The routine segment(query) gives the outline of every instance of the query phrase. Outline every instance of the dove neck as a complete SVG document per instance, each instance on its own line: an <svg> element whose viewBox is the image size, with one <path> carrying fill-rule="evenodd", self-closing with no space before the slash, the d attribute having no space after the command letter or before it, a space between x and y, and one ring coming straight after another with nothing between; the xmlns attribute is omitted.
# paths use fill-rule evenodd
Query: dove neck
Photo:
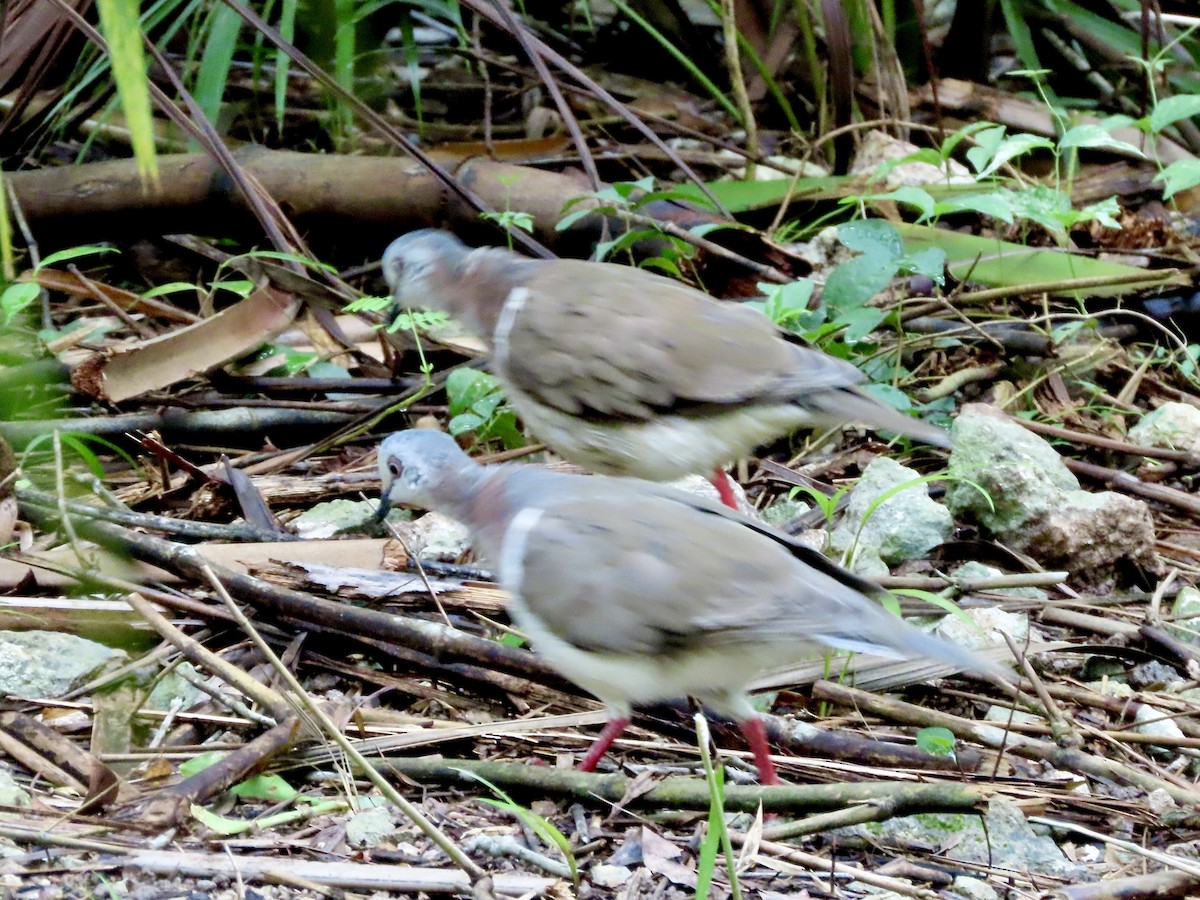
<svg viewBox="0 0 1200 900"><path fill-rule="evenodd" d="M448 298L450 312L468 328L481 337L489 340L494 333L505 303L512 291L524 281L530 268L534 262L502 248L481 248L471 252L462 268L459 280Z"/></svg>

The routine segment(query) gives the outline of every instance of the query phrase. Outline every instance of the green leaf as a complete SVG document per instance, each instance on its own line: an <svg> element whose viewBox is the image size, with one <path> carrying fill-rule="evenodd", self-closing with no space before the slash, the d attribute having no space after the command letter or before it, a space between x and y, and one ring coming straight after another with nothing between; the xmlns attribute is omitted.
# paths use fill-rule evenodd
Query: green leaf
<svg viewBox="0 0 1200 900"><path fill-rule="evenodd" d="M473 402L495 388L495 381L487 373L468 367L461 367L452 371L446 378L446 391L451 403L451 411L464 411L470 408Z"/></svg>
<svg viewBox="0 0 1200 900"><path fill-rule="evenodd" d="M246 779L230 789L230 793L239 799L278 802L290 800L297 796L298 791L280 776L273 774L259 774Z"/></svg>
<svg viewBox="0 0 1200 900"><path fill-rule="evenodd" d="M921 212L921 218L927 218L933 214L936 206L935 200L928 192L921 188L913 186L902 186L886 193L874 194L858 197L847 198L847 204L856 204L860 201L891 201L914 207Z"/></svg>
<svg viewBox="0 0 1200 900"><path fill-rule="evenodd" d="M1042 136L1025 133L1018 133L995 142L996 133L986 129L975 136L981 145L973 148L967 152L967 158L977 170L980 177L989 175L1005 164L1034 150L1041 149L1054 150L1053 142ZM1004 130L1000 128L1001 136ZM983 144L986 136L987 143Z"/></svg>
<svg viewBox="0 0 1200 900"><path fill-rule="evenodd" d="M924 275L940 285L944 283L946 259L945 251L940 248L927 248L902 258L900 271Z"/></svg>
<svg viewBox="0 0 1200 900"><path fill-rule="evenodd" d="M936 203L935 214L939 216L961 212L974 212L989 216L1010 225L1014 220L1014 213L1009 193L1003 189L984 194L971 194L951 197Z"/></svg>
<svg viewBox="0 0 1200 900"><path fill-rule="evenodd" d="M910 254L929 246L940 246L947 252L947 268L956 279L969 277L975 282L995 287L1017 286L1035 283L1057 283L1062 285L1055 294L1082 297L1124 295L1134 291L1169 284L1190 284L1177 273L1151 271L1128 265L1044 247L1031 247L990 237L968 234L916 224L901 223L897 226ZM1090 286L1085 289L1071 288L1071 279L1096 278L1130 279L1140 276L1145 278L1134 282L1124 281L1108 286Z"/></svg>
<svg viewBox="0 0 1200 900"><path fill-rule="evenodd" d="M982 170L992 158L999 148L1007 131L1006 126L997 125L979 129L974 136L975 146L968 148L965 155L968 161L978 171Z"/></svg>
<svg viewBox="0 0 1200 900"><path fill-rule="evenodd" d="M118 95L129 132L139 174L143 182L157 183L158 177L153 116L139 14L139 0L97 0L100 28L108 45L108 54Z"/></svg>
<svg viewBox="0 0 1200 900"><path fill-rule="evenodd" d="M88 255L111 253L120 253L115 247L96 245L85 245L61 250L50 254L44 257L36 269L40 269L55 265L61 262L72 260Z"/></svg>
<svg viewBox="0 0 1200 900"><path fill-rule="evenodd" d="M933 756L951 759L956 759L955 749L956 745L955 735L950 730L943 727L928 727L919 730L916 735L916 743L919 749Z"/></svg>
<svg viewBox="0 0 1200 900"><path fill-rule="evenodd" d="M838 325L844 326L843 339L847 344L855 344L862 340L879 326L887 317L888 313L881 309L868 306L861 306L856 308L848 309L841 313L833 322Z"/></svg>
<svg viewBox="0 0 1200 900"><path fill-rule="evenodd" d="M1058 142L1060 150L1072 148L1105 148L1114 149L1143 159L1146 155L1134 145L1116 138L1107 130L1099 124L1089 123L1076 126L1064 133Z"/></svg>
<svg viewBox="0 0 1200 900"><path fill-rule="evenodd" d="M903 243L894 226L881 219L861 219L839 225L837 231L838 240L848 248L864 254L876 254L894 258L903 255Z"/></svg>
<svg viewBox="0 0 1200 900"><path fill-rule="evenodd" d="M221 103L228 81L234 54L237 48L237 38L244 22L233 7L222 3L210 6L204 48L201 54L193 92L194 97L210 123L217 123L220 118Z"/></svg>
<svg viewBox="0 0 1200 900"><path fill-rule="evenodd" d="M708 825L704 839L699 849L697 861L697 882L694 896L707 898L715 871L717 854L722 844L722 833L725 826L724 819L724 768L714 767L712 781L710 785L710 801Z"/></svg>
<svg viewBox="0 0 1200 900"><path fill-rule="evenodd" d="M886 255L877 252L863 254L839 265L829 275L822 294L822 300L841 316L849 310L860 307L887 287L898 270L900 254Z"/></svg>
<svg viewBox="0 0 1200 900"><path fill-rule="evenodd" d="M210 285L213 290L225 290L233 293L244 299L250 296L256 288L255 282L244 279L232 279Z"/></svg>
<svg viewBox="0 0 1200 900"><path fill-rule="evenodd" d="M189 808L193 817L211 831L217 834L226 836L243 833L255 827L255 822L224 817L218 815L197 804L194 804Z"/></svg>
<svg viewBox="0 0 1200 900"><path fill-rule="evenodd" d="M1173 124L1184 119L1189 119L1200 115L1200 95L1192 94L1182 94L1161 99L1150 113L1150 129L1157 134Z"/></svg>
<svg viewBox="0 0 1200 900"><path fill-rule="evenodd" d="M903 391L890 384L877 382L863 385L861 389L885 405L902 412L910 412L913 408L911 398Z"/></svg>
<svg viewBox="0 0 1200 900"><path fill-rule="evenodd" d="M486 420L474 413L467 412L452 417L447 424L447 429L451 435L456 436L477 430L486 424Z"/></svg>
<svg viewBox="0 0 1200 900"><path fill-rule="evenodd" d="M179 774L185 778L195 775L223 759L228 754L224 752L210 751L192 757L179 765Z"/></svg>
<svg viewBox="0 0 1200 900"><path fill-rule="evenodd" d="M1155 175L1155 179L1164 182L1163 199L1170 199L1173 195L1200 185L1200 158L1191 157L1173 162L1163 170Z"/></svg>
<svg viewBox="0 0 1200 900"><path fill-rule="evenodd" d="M28 282L10 284L0 295L0 315L5 325L11 323L13 319L30 306L40 296L40 287L36 283Z"/></svg>

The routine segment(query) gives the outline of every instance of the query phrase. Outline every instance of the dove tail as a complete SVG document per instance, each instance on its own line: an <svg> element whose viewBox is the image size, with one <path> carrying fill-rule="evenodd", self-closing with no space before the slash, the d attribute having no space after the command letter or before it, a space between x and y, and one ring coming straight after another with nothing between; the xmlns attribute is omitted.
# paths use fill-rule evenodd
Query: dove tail
<svg viewBox="0 0 1200 900"><path fill-rule="evenodd" d="M819 640L836 648L878 656L897 658L923 658L943 663L956 669L982 675L1004 675L1004 669L974 652L942 638L927 633L897 618L885 610L879 609L879 616L871 615L869 622L860 620L841 632L833 632L821 634Z"/></svg>
<svg viewBox="0 0 1200 900"><path fill-rule="evenodd" d="M887 406L855 388L845 388L840 390L819 391L805 396L801 401L815 420L833 423L858 422L871 427L897 433L938 447L951 448L950 436L945 430Z"/></svg>

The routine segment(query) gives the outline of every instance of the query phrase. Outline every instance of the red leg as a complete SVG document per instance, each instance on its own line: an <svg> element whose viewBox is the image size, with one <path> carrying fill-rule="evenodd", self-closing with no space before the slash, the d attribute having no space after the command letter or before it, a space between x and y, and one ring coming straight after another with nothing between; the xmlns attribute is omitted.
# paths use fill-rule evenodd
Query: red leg
<svg viewBox="0 0 1200 900"><path fill-rule="evenodd" d="M739 726L753 753L760 778L760 782L764 785L777 785L782 784L775 770L767 743L764 725L760 718L756 717L739 722Z"/></svg>
<svg viewBox="0 0 1200 900"><path fill-rule="evenodd" d="M589 772L593 771L600 760L607 752L615 740L629 724L630 718L613 718L608 721L601 733L589 749L583 760L578 767L579 771Z"/></svg>
<svg viewBox="0 0 1200 900"><path fill-rule="evenodd" d="M714 471L710 481L716 489L723 504L735 510L740 509L733 487L732 482L728 475L723 469L718 467Z"/></svg>

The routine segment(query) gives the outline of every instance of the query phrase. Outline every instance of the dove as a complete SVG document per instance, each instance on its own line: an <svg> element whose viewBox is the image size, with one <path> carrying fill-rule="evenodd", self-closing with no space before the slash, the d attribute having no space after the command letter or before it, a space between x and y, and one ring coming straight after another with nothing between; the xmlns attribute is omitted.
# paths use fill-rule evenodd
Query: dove
<svg viewBox="0 0 1200 900"><path fill-rule="evenodd" d="M969 651L912 627L868 597L881 590L786 535L707 498L637 479L572 474L515 462L485 468L470 458L450 435L431 429L411 429L388 436L378 449L382 516L394 504L413 505L455 517L469 528L476 549L491 562L501 585L511 596L510 617L548 664L606 704L610 720L578 768L591 771L628 723L633 707L691 696L738 724L751 748L763 783L778 783L761 720L747 698L746 685L763 671L819 655L825 647L893 657L927 657L963 670L994 674L998 668Z"/></svg>
<svg viewBox="0 0 1200 900"><path fill-rule="evenodd" d="M676 280L622 265L574 260L534 260L500 248L470 249L449 232L425 228L396 238L383 253L382 268L396 305L405 308L425 307L445 311L489 344L492 371L529 430L565 459L595 472L668 482L693 473L709 476L727 506L738 507L723 465L799 428L860 422L943 447L950 446L946 431L881 404L859 387L865 376L851 364L796 343L755 308L717 300Z"/></svg>

